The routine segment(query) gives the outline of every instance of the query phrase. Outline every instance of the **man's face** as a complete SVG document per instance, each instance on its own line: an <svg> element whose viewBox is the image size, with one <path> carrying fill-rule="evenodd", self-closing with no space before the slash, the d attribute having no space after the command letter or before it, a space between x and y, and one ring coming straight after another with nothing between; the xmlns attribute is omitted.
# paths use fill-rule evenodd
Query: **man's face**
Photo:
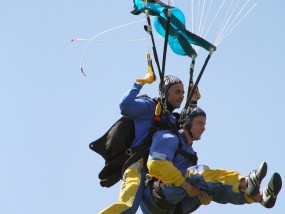
<svg viewBox="0 0 285 214"><path fill-rule="evenodd" d="M169 88L168 92L168 96L167 98L168 102L174 109L179 108L184 98L184 85L181 83L177 83Z"/></svg>
<svg viewBox="0 0 285 214"><path fill-rule="evenodd" d="M201 137L201 136L205 130L206 120L207 119L203 116L198 116L194 118L192 122L191 132L193 136L193 137L195 140L199 140Z"/></svg>

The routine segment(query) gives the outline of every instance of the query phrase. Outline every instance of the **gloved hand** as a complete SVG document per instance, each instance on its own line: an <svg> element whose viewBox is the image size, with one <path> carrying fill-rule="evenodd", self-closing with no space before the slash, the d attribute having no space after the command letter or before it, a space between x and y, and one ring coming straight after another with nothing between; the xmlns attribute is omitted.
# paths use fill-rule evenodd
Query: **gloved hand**
<svg viewBox="0 0 285 214"><path fill-rule="evenodd" d="M204 191L200 190L200 193L198 195L199 201L200 199L201 204L206 205L210 204L213 198L213 197L209 195Z"/></svg>
<svg viewBox="0 0 285 214"><path fill-rule="evenodd" d="M153 70L152 62L151 61L150 54L147 54L148 69L148 73L144 76L146 77L140 78L138 78L137 77L136 82L142 85L146 83L150 84L154 82L156 79L155 74Z"/></svg>
<svg viewBox="0 0 285 214"><path fill-rule="evenodd" d="M197 87L195 92L194 95L195 97L196 95L196 100L199 100L201 97L201 95L199 91L199 88Z"/></svg>
<svg viewBox="0 0 285 214"><path fill-rule="evenodd" d="M192 97L191 101L197 101L201 98L201 94L200 94L198 86L197 86L195 91ZM190 86L190 90L191 92L193 88L193 84L191 84Z"/></svg>

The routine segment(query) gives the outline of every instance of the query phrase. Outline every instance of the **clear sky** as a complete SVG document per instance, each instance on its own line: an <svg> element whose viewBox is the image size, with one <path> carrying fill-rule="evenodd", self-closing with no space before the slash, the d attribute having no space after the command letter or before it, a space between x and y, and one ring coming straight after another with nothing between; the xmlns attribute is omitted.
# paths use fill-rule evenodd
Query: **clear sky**
<svg viewBox="0 0 285 214"><path fill-rule="evenodd" d="M120 1L68 0L55 1L18 0L14 1L3 1L0 8L1 39L0 58L1 71L0 86L1 109L0 114L0 214L94 214L116 201L119 193L119 184L109 189L100 187L97 176L103 166L104 162L100 156L89 149L89 143L101 136L120 115L118 104L123 94L130 86L136 78L144 76L147 70L145 56L148 49L146 42L112 43L93 42L86 51L83 64L86 77L80 71L80 59L87 41L70 42L72 37L89 38L107 29L143 19L145 15L135 16L129 13L132 8L132 1ZM257 6L229 36L218 46L209 63L199 86L202 96L199 104L207 113L207 122L206 131L201 140L195 143L194 147L199 155L199 163L208 165L212 168L220 168L234 170L246 175L263 161L267 161L269 167L267 176L262 184L263 188L273 172L277 171L285 178L284 138L285 104L285 62L284 58L285 38L284 12L285 4L283 0L268 1L259 0ZM196 213L240 213L279 214L284 212L285 190L281 190L276 206L269 211L258 204L241 206L212 204L200 208ZM167 56L166 73L175 75L187 82L190 58L173 54L169 48ZM99 39L114 40L125 40L145 38L146 34L143 29L143 22L124 28L118 29L103 35ZM175 4L182 9L186 16L186 27L190 13L190 0L176 0ZM145 85L141 93L157 96L158 81L151 85ZM196 78L205 57L205 51L200 48L196 69ZM159 56L162 56L163 40L158 39Z"/></svg>

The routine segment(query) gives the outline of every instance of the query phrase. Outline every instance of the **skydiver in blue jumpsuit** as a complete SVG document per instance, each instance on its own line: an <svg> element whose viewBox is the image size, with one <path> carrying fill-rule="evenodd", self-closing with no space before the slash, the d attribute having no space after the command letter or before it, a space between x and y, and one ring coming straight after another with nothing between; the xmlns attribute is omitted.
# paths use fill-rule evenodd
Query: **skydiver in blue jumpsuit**
<svg viewBox="0 0 285 214"><path fill-rule="evenodd" d="M281 177L278 173L274 173L268 185L261 191L259 190L261 181L265 177L267 169L267 165L264 161L257 170L252 171L247 177L242 176L237 172L219 169L213 170L205 165L197 165L190 160L177 153L179 145L179 139L182 143L182 150L191 154L195 154L192 145L194 140L199 140L205 129L206 119L206 115L204 111L198 107L191 109L185 109L182 115L182 125L178 135L173 134L170 130L163 130L159 131L154 134L148 162L147 166L152 177L160 180L158 187L155 191L148 185L145 189L141 207L144 213L158 214L169 213L174 213L175 205L180 204L180 213L187 213L195 211L201 204L202 200L200 200L201 196L199 190L205 191L211 198L205 199L208 203L212 200L218 203L225 204L225 203L242 204L257 202L267 208L273 207L276 201L276 197L280 190L282 185ZM155 197L153 192L159 193L160 198ZM168 205L167 209L161 206L166 204ZM164 204L160 203L162 199Z"/></svg>
<svg viewBox="0 0 285 214"><path fill-rule="evenodd" d="M135 138L131 145L131 150L143 144L146 137L147 137L149 130L152 126L156 105L153 99L147 97L137 98L137 97L145 82L147 83L151 83L155 80L149 81L135 82L123 97L120 106L121 114L134 120L135 132ZM100 214L136 213L140 204L143 193L146 170L146 168L143 164L143 158L134 163L124 171L121 185L119 198L117 202L101 211ZM174 76L166 76L164 79L164 84L162 88L162 99L166 101L167 106L167 110L171 113L174 109L179 108L184 98L184 87L181 80ZM170 113L170 121L176 124L176 118ZM151 79L148 75L144 79Z"/></svg>

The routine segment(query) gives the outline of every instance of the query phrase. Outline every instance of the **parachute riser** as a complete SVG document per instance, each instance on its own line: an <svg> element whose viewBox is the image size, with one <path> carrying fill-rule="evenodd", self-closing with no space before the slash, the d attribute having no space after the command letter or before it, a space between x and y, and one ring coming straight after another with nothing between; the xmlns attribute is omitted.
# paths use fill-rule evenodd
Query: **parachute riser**
<svg viewBox="0 0 285 214"><path fill-rule="evenodd" d="M167 10L167 19L165 31L165 36L163 52L162 67L162 77L161 81L159 85L159 90L161 93L162 87L164 84L165 69L166 61L167 50L168 44L168 40L170 28L171 20L172 10L173 9L169 8ZM164 99L163 106L164 109L167 109L167 99Z"/></svg>
<svg viewBox="0 0 285 214"><path fill-rule="evenodd" d="M167 10L167 16L166 31L164 43L163 55L162 64L162 77L160 87L160 91L162 86L164 84L163 81L165 73L166 58L168 42L168 39L170 27L171 17L172 10L173 9L169 8Z"/></svg>
<svg viewBox="0 0 285 214"><path fill-rule="evenodd" d="M187 100L188 100L190 95L191 89L193 85L193 77L195 64L196 56L193 56L192 59L190 67L189 76L189 81L187 93Z"/></svg>
<svg viewBox="0 0 285 214"><path fill-rule="evenodd" d="M163 79L162 73L160 68L160 64L159 61L156 47L154 38L152 30L151 21L149 15L149 10L147 9L146 8L145 12L147 20L148 25L144 27L146 28L145 29L150 35L152 43L152 46L154 58L156 63L160 78L160 81L164 80Z"/></svg>
<svg viewBox="0 0 285 214"><path fill-rule="evenodd" d="M200 81L202 76L209 61L212 55L213 51L210 51L207 57L199 74L195 82L194 86L193 86L191 91L188 97L187 98L185 105L185 109L186 108L188 107L195 92Z"/></svg>

